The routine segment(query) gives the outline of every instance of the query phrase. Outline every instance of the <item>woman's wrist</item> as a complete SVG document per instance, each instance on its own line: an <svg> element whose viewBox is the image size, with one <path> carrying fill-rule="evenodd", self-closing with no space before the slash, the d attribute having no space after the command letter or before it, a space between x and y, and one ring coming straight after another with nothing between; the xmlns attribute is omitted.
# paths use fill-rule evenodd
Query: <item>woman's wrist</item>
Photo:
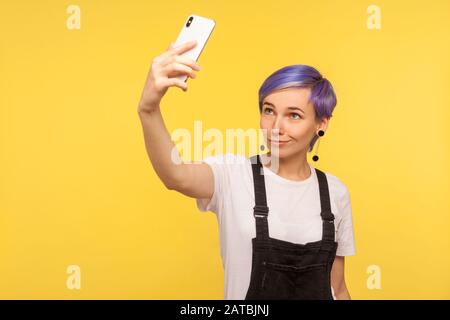
<svg viewBox="0 0 450 320"><path fill-rule="evenodd" d="M145 105L139 104L138 109L138 114L141 116L149 116L153 115L158 112L160 112L160 106L158 105Z"/></svg>

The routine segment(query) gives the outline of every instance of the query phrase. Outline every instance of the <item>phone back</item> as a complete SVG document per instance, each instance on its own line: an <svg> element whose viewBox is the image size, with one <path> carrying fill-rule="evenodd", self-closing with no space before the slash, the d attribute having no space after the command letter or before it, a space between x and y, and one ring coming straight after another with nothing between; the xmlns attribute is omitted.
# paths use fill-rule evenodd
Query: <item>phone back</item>
<svg viewBox="0 0 450 320"><path fill-rule="evenodd" d="M183 53L182 56L186 56L196 61L197 61L211 34L215 26L215 21L211 19L196 15L192 14L188 16L188 17L177 39L174 44L176 46L180 45L191 40L196 40L198 44L194 48L188 51ZM176 77L183 81L187 81L188 76L186 75Z"/></svg>

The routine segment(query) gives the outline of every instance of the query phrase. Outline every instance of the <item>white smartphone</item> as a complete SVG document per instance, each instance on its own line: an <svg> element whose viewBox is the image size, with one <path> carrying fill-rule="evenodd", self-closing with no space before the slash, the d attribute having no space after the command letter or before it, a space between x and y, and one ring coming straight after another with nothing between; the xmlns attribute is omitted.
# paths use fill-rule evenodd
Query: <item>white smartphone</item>
<svg viewBox="0 0 450 320"><path fill-rule="evenodd" d="M194 48L181 54L182 56L186 56L196 61L197 61L211 34L215 26L215 20L193 14L189 15L180 32L176 41L175 40L174 46L177 46L192 40L196 40L197 44ZM188 77L187 75L184 75L176 77L185 82L187 81Z"/></svg>

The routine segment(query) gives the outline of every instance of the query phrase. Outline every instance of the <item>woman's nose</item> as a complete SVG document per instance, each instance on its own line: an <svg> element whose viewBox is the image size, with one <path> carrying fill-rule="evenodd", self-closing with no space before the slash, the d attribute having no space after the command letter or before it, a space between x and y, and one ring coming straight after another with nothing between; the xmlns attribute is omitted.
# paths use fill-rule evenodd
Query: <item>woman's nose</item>
<svg viewBox="0 0 450 320"><path fill-rule="evenodd" d="M274 122L272 128L272 132L273 130L274 134L278 133L279 135L283 135L284 133L284 125L283 120L281 117L277 117Z"/></svg>

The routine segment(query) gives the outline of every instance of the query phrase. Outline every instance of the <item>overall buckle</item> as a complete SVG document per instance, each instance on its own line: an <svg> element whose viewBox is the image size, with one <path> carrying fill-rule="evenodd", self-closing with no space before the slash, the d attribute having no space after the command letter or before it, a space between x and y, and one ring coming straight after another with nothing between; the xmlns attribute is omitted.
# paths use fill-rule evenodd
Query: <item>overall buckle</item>
<svg viewBox="0 0 450 320"><path fill-rule="evenodd" d="M254 212L254 216L262 217L266 217L268 216L269 208L267 206L255 205L253 208Z"/></svg>
<svg viewBox="0 0 450 320"><path fill-rule="evenodd" d="M335 218L334 214L330 211L324 211L326 212L322 212L321 215L323 220L330 223L334 223Z"/></svg>

